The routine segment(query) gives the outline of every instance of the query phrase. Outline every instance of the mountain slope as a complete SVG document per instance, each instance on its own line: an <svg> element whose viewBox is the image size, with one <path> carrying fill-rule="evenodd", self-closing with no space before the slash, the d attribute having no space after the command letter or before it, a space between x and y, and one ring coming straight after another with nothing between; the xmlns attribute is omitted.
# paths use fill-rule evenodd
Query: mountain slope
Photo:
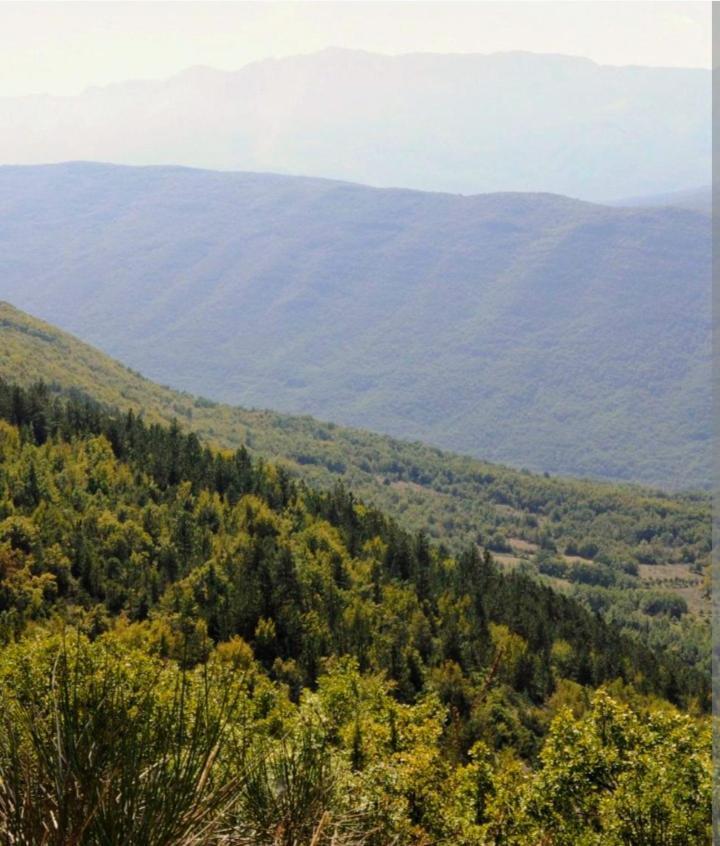
<svg viewBox="0 0 720 846"><path fill-rule="evenodd" d="M20 164L79 159L103 160L129 164L176 164L225 169L264 170L332 177L371 184L468 193L505 190L548 191L598 200L671 191L709 182L711 164L711 81L710 70L601 66L582 58L527 53L387 56L348 50L329 49L316 54L257 62L233 72L194 67L165 81L135 81L88 90L77 97L0 98L0 162Z"/></svg>
<svg viewBox="0 0 720 846"><path fill-rule="evenodd" d="M710 420L710 221L706 215L683 210L606 208L550 195L499 194L468 197L370 188L329 181L267 175L72 164L56 166L0 169L0 296L79 335L158 381L225 401L313 415L426 442L535 470L643 481L675 488L708 484Z"/></svg>
<svg viewBox="0 0 720 846"><path fill-rule="evenodd" d="M664 842L704 845L711 825L710 676L622 634L588 610L520 573L501 574L489 556L472 548L453 558L339 488L325 495L296 484L274 465L250 459L245 449L220 456L174 426L159 426L82 401L54 399L43 385L26 389L0 381L0 720L0 838L5 842L61 844L152 844L156 846L303 843L486 846L498 831L504 842L631 843L613 833L640 830L650 814Z"/></svg>
<svg viewBox="0 0 720 846"><path fill-rule="evenodd" d="M631 631L650 632L654 647L679 652L688 663L705 665L707 654L707 600L703 597L700 573L710 553L710 498L702 495L672 497L641 488L541 477L410 443L300 417L222 406L159 387L68 335L5 304L0 304L0 378L27 385L42 377L62 393L75 390L111 406L142 413L146 420L166 423L174 419L210 443L236 448L246 443L252 453L274 459L316 487L330 488L340 479L366 501L394 516L407 530L423 530L456 552L475 542L490 548L504 567L529 569L557 588L571 593ZM666 613L680 609L680 620ZM693 614L683 616L683 602Z"/></svg>

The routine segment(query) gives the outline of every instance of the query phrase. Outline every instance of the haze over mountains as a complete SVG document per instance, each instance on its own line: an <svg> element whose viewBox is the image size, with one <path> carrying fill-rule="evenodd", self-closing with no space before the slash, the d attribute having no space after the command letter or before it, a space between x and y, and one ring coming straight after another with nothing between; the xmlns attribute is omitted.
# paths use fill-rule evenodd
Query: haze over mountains
<svg viewBox="0 0 720 846"><path fill-rule="evenodd" d="M35 163L82 159L134 164L177 164L233 170L263 170L345 179L369 184L466 193L513 190L554 192L596 201L669 192L709 183L711 162L710 70L600 66L585 58L523 53L388 56L343 49L328 49L316 54L256 62L233 72L194 67L165 81L135 81L89 90L76 97L38 96L0 99L0 162Z"/></svg>
<svg viewBox="0 0 720 846"><path fill-rule="evenodd" d="M277 844L433 846L643 845L705 846L712 837L712 589L711 216L707 189L710 154L709 71L599 67L588 60L530 54L386 56L330 49L319 54L257 63L232 74L198 67L167 81L120 84L73 97L0 100L0 493L0 738L0 844L204 846ZM193 49L215 61L242 36L259 52L313 36L311 6L189 4L191 17L142 3L135 14L116 9L8 16L6 86L29 91L35 78L108 75L119 67L181 67ZM487 28L452 24L485 43L534 35L575 47L640 30L650 47L699 44L709 11L613 15L610 30L588 5L572 26L566 6L542 4L541 20L521 25L487 3ZM354 21L325 4L317 17L359 39L361 24L391 46L405 17L375 27L362 5ZM413 20L457 50L418 4Z"/></svg>
<svg viewBox="0 0 720 846"><path fill-rule="evenodd" d="M87 164L0 169L0 297L72 331L154 379L225 401L306 413L537 470L638 480L674 487L707 484L710 427L710 221L706 214L672 208L638 209L609 208L549 195L500 194L469 197L370 188L332 181L257 174L228 174L173 168L129 168Z"/></svg>
<svg viewBox="0 0 720 846"><path fill-rule="evenodd" d="M683 208L711 213L713 205L712 186L706 186L663 194L624 198L614 201L611 205L631 207L670 207Z"/></svg>

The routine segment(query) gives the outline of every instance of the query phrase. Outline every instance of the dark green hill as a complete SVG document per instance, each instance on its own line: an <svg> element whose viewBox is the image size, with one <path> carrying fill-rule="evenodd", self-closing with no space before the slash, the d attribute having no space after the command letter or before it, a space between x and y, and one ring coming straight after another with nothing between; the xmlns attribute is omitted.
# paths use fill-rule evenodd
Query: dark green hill
<svg viewBox="0 0 720 846"><path fill-rule="evenodd" d="M271 463L251 459L244 448L221 456L175 426L149 425L132 413L102 408L88 399L54 398L43 384L25 389L0 380L0 837L6 843L133 846L248 845L404 846L598 842L629 846L650 819L663 842L705 844L711 822L710 677L623 634L577 603L520 573L504 574L473 546L454 558L337 486L332 492L314 492Z"/></svg>
<svg viewBox="0 0 720 846"><path fill-rule="evenodd" d="M245 444L253 454L272 458L316 487L329 488L339 479L365 500L392 515L407 529L424 531L456 552L473 542L490 549L504 568L527 568L557 588L577 594L587 605L650 639L659 648L678 650L689 663L707 662L709 630L702 575L710 553L710 498L703 494L669 495L642 487L543 477L412 443L302 417L225 406L160 387L72 337L6 304L0 304L0 378L29 385L41 377L61 392L78 391L107 405L141 412L147 421L167 423L176 418L183 428L197 432L205 441L233 449Z"/></svg>
<svg viewBox="0 0 720 846"><path fill-rule="evenodd" d="M85 398L55 399L43 384L25 389L0 380L0 644L22 633L29 621L46 619L53 610L101 607L109 616L123 613L137 623L163 615L180 636L195 619L204 622L203 632L216 643L241 635L270 670L277 660L294 662L300 686L312 684L327 656L354 655L366 670L381 671L397 683L399 697L410 701L422 692L426 670L449 659L469 674L488 667L489 623L505 626L528 642L528 662L510 685L539 703L553 692L552 655L554 641L569 643L575 658L570 679L594 687L618 678L683 705L709 707L709 678L673 656L660 656L605 623L576 602L519 573L501 574L487 553L481 556L473 545L454 559L429 544L423 532L412 536L380 512L363 504L342 486L320 493L294 482L282 468L251 458L244 448L221 456L175 425L147 424L135 415L103 407ZM198 638L184 658L189 664L203 659L203 637ZM417 631L407 639L408 613Z"/></svg>
<svg viewBox="0 0 720 846"><path fill-rule="evenodd" d="M611 209L551 195L499 194L468 197L371 188L329 181L267 175L73 164L0 170L0 296L75 333L157 381L222 401L316 416L539 471L649 482L673 489L708 484L710 414L710 222L706 215L678 209Z"/></svg>

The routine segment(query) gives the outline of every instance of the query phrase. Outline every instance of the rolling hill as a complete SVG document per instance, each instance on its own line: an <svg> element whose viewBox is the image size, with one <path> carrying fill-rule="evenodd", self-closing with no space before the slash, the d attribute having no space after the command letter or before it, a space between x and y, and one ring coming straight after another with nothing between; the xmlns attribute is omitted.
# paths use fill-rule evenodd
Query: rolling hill
<svg viewBox="0 0 720 846"><path fill-rule="evenodd" d="M216 446L235 448L245 444L252 454L275 460L314 487L330 489L340 480L357 495L396 518L405 529L421 531L456 552L475 542L489 549L505 568L528 570L560 591L569 592L632 632L641 632L657 648L679 652L688 663L704 665L707 658L708 610L701 575L710 553L710 497L703 495L669 495L639 487L539 476L375 434L300 417L228 407L158 386L76 339L6 304L0 304L0 379L29 386L41 377L60 394L79 393L109 406L140 413L148 422L168 423L174 420ZM680 608L679 620L665 610ZM691 614L682 612L683 602Z"/></svg>
<svg viewBox="0 0 720 846"><path fill-rule="evenodd" d="M222 173L163 167L137 168L78 163L52 166L0 168L0 296L72 332L160 382L226 402L312 415L539 471L646 482L670 489L709 485L710 391L710 220L705 214L674 208L610 208L545 194L456 195L375 189L334 181L263 174Z"/></svg>
<svg viewBox="0 0 720 846"><path fill-rule="evenodd" d="M135 81L92 89L73 97L38 96L0 99L0 162L18 164L84 159L133 164L175 164L233 170L263 170L339 178L375 185L468 193L511 190L546 191L597 200L672 191L711 181L711 75L709 70L602 66L578 57L524 53L389 56L332 48L316 54L256 62L231 73L198 66L163 81Z"/></svg>

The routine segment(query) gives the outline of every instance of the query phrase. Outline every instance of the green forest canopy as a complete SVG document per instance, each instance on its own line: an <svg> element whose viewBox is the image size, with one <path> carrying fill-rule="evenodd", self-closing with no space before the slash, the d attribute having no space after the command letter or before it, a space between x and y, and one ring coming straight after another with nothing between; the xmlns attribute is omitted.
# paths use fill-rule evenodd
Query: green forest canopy
<svg viewBox="0 0 720 846"><path fill-rule="evenodd" d="M83 400L55 399L43 385L27 390L2 382L0 386L0 685L4 731L0 745L0 829L9 843L181 843L193 835L208 843L335 843L584 844L708 843L710 774L707 675L616 630L577 602L518 572L504 573L473 544L455 557L353 497L342 485L324 493L293 480L281 466L252 459L244 448L222 454L202 445L196 436Z"/></svg>
<svg viewBox="0 0 720 846"><path fill-rule="evenodd" d="M710 632L706 575L711 546L710 496L700 493L668 494L642 487L547 477L523 472L409 442L300 417L220 405L158 386L68 335L5 304L0 304L0 377L29 386L42 373L54 392L79 392L112 407L132 409L149 422L177 422L185 431L193 430L207 443L233 448L245 446L252 455L270 458L315 487L330 489L340 480L357 495L392 516L408 531L426 530L429 537L457 553L473 543L490 550L504 567L524 567L554 587L577 597L590 609L623 626L626 631L648 637L656 649L676 651L686 662L707 667Z"/></svg>

